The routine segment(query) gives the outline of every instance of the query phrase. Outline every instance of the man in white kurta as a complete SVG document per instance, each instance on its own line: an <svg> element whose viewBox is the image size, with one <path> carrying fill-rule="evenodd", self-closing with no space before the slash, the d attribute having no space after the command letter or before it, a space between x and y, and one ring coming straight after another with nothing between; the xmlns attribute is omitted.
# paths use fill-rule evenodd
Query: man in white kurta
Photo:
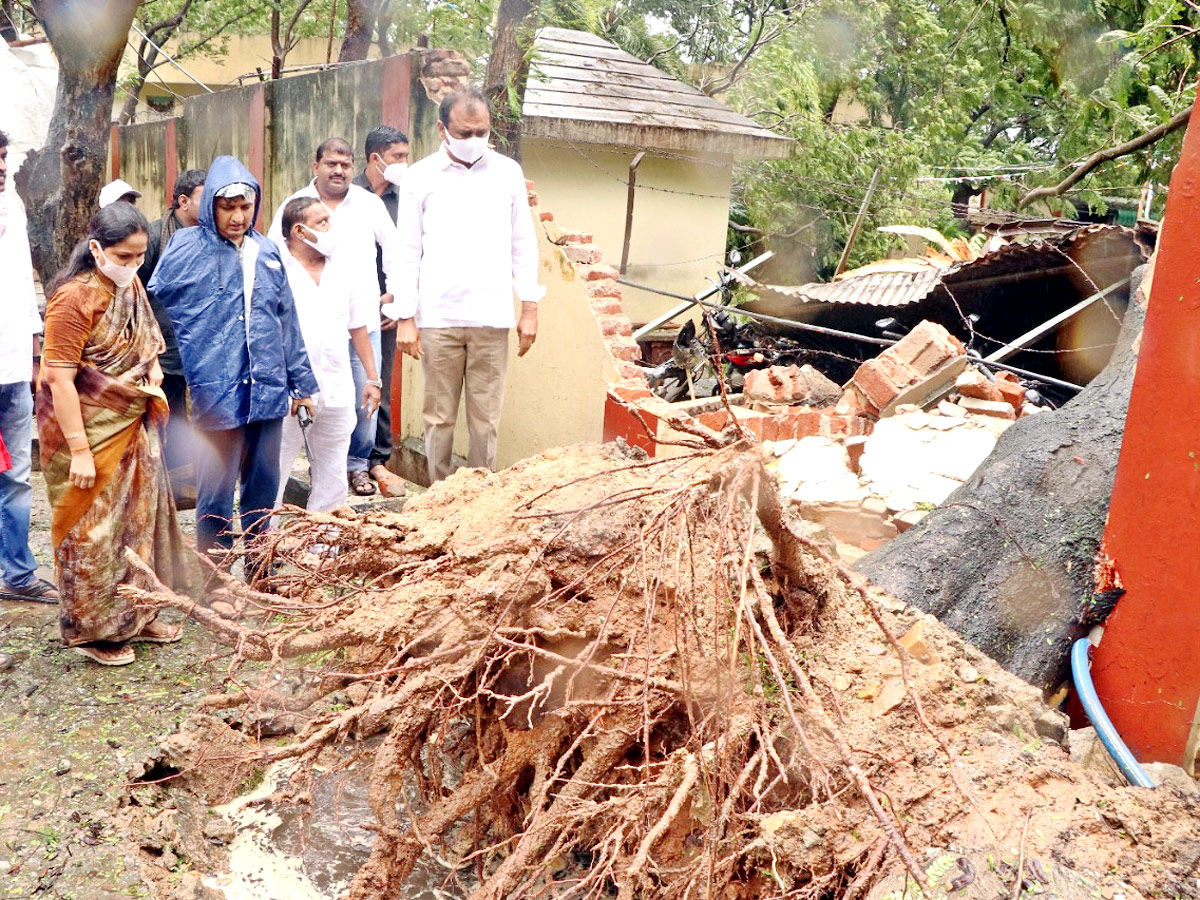
<svg viewBox="0 0 1200 900"><path fill-rule="evenodd" d="M352 183L354 168L353 149L342 138L329 138L318 146L313 167L313 181L287 198L277 211L267 235L282 246L286 237L282 231L282 211L289 201L302 197L312 197L320 200L330 212L332 225L340 233L334 259L356 283L355 290L375 294L375 306L367 312L366 326L377 372L381 369L380 305L391 301L392 294L380 294L377 281L376 256L378 246L385 277L390 285L394 269L395 224L381 199L373 192ZM374 408L358 410L358 418L346 464L349 479L356 494L368 495L376 491L368 472L370 455L375 443L376 421ZM366 382L366 371L353 354L351 364L357 391L361 391Z"/></svg>
<svg viewBox="0 0 1200 900"><path fill-rule="evenodd" d="M520 357L534 344L537 328L537 305L545 291L538 284L538 252L524 175L518 163L487 148L492 118L485 97L473 88L449 94L440 104L438 129L444 141L437 151L409 168L399 199L397 270L394 282L398 350L423 361L425 381L423 419L429 478L432 483L451 474L453 437L461 394L465 391L469 443L467 461L469 466L494 468L510 332L516 326ZM522 303L520 317L515 316L513 292Z"/></svg>
<svg viewBox="0 0 1200 900"><path fill-rule="evenodd" d="M19 198L7 183L8 137L0 131L0 269L6 281L0 295L0 436L11 458L11 467L0 473L0 600L58 603L56 587L36 575L37 563L29 546L32 491L31 482L33 402L30 388L42 325L37 306L25 210Z"/></svg>
<svg viewBox="0 0 1200 900"><path fill-rule="evenodd" d="M359 403L373 413L380 400L380 384L366 328L372 314L378 319L378 295L374 282L368 291L356 290L352 272L335 260L334 247L340 236L331 226L331 214L317 198L302 198L286 203L281 213L281 230L286 236L282 254L310 364L319 386L312 422L303 433L297 416L285 418L281 444L281 473L289 473L307 436L311 484L307 509L326 512L345 503L347 494L346 457L356 422ZM369 379L359 400L351 371L349 345L353 344ZM282 479L277 504L281 504L286 477Z"/></svg>

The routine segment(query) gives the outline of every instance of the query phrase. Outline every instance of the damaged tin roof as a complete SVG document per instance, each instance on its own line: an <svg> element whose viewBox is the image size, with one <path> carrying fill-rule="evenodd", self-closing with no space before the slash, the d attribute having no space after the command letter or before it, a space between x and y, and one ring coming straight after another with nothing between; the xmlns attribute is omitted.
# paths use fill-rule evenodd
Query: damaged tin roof
<svg viewBox="0 0 1200 900"><path fill-rule="evenodd" d="M1133 229L1107 225L1090 225L1067 234L1025 243L1009 243L974 260L940 265L924 259L896 260L894 267L887 267L887 259L879 262L889 270L856 275L852 273L836 281L789 286L759 284L746 276L742 282L762 299L780 299L794 303L850 304L880 307L903 307L920 302L940 288L952 293L956 285L968 289L981 283L992 284L1075 270L1090 278L1097 265L1115 257L1127 259L1134 254L1146 258L1148 250Z"/></svg>

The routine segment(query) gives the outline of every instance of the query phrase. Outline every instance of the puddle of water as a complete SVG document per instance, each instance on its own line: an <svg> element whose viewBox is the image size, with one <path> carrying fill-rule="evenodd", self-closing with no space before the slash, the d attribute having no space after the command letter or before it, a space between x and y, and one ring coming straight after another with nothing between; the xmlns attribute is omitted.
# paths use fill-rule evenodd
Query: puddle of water
<svg viewBox="0 0 1200 900"><path fill-rule="evenodd" d="M213 811L233 824L236 835L230 846L228 873L204 879L205 886L222 890L227 900L337 900L348 887L359 867L368 859L375 834L362 826L375 822L368 800L367 767L358 765L317 778L310 807L296 807L260 802L285 785L295 769L295 762L287 761L271 766L257 789ZM446 871L434 861L422 858L396 900L462 900L463 892L445 888Z"/></svg>

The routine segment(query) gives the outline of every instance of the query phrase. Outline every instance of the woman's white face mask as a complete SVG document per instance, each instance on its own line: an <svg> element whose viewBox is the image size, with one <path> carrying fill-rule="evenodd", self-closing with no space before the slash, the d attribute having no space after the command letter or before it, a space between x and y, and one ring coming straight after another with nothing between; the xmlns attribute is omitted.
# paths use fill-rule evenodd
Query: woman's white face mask
<svg viewBox="0 0 1200 900"><path fill-rule="evenodd" d="M120 290L129 286L137 276L138 266L122 266L110 261L97 241L93 239L88 243L98 271L111 280Z"/></svg>

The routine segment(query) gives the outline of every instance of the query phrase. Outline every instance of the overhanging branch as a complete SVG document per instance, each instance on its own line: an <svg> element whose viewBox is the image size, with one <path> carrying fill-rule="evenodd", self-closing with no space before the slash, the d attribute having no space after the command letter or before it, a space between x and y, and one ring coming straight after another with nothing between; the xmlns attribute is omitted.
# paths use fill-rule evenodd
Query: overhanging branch
<svg viewBox="0 0 1200 900"><path fill-rule="evenodd" d="M1017 204L1018 208L1024 207L1035 201L1063 194L1089 173L1104 163L1136 151L1154 143L1187 124L1193 107L1189 105L1186 109L1177 114L1170 120L1122 144L1099 151L1089 157L1069 175L1057 184L1051 186L1035 188L1024 195Z"/></svg>

